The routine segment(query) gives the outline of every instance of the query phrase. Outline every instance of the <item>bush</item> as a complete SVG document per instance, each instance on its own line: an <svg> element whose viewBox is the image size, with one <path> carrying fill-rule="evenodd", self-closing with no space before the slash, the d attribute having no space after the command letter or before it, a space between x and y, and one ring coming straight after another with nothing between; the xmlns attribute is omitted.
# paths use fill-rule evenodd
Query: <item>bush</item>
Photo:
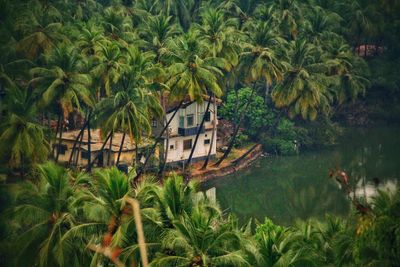
<svg viewBox="0 0 400 267"><path fill-rule="evenodd" d="M243 147L244 145L248 143L249 139L249 137L245 134L243 132L239 132L236 138L234 145L235 148Z"/></svg>

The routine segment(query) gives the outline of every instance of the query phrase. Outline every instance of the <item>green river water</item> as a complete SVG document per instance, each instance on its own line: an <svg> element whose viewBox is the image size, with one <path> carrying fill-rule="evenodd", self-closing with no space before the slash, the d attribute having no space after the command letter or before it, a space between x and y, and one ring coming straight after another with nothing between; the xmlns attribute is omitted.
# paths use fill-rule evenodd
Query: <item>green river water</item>
<svg viewBox="0 0 400 267"><path fill-rule="evenodd" d="M217 199L223 209L236 214L243 223L251 217L263 220L266 215L276 223L286 225L292 223L295 219L320 218L327 214L344 215L349 212L350 204L337 182L328 176L329 170L340 168L348 173L352 185L356 194L362 197L371 197L376 192L376 188L394 188L400 177L400 127L381 127L377 128L358 128L347 129L336 146L320 151L303 153L297 156L271 157L262 158L247 169L228 176L204 183L204 188L216 187L216 193Z"/></svg>

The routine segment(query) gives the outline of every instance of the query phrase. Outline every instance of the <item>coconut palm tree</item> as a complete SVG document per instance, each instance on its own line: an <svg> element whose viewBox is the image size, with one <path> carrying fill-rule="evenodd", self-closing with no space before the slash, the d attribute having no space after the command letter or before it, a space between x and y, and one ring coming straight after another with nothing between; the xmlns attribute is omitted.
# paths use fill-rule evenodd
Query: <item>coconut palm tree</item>
<svg viewBox="0 0 400 267"><path fill-rule="evenodd" d="M161 63L165 64L167 62L161 62L161 56L166 48L167 50L167 41L179 32L175 24L171 22L172 17L168 17L161 15L156 16L151 16L146 19L143 23L139 32L139 36L143 39L143 48L147 50L153 51L156 55L155 60L156 63Z"/></svg>
<svg viewBox="0 0 400 267"><path fill-rule="evenodd" d="M216 58L218 57L226 60L225 63L225 70L230 71L238 64L238 52L239 48L235 43L240 36L239 35L235 28L236 21L232 19L226 19L223 12L218 9L208 8L201 14L202 22L198 27L201 38L211 49L211 57ZM207 167L211 154L216 135L216 96L211 96L213 103L213 130L210 144L210 148L206 159L202 167L203 170Z"/></svg>
<svg viewBox="0 0 400 267"><path fill-rule="evenodd" d="M246 259L243 249L242 234L232 226L231 222L222 220L220 213L216 210L207 208L200 206L196 206L190 214L184 213L179 219L174 222L174 228L167 231L162 240L162 252L157 254L155 259L151 262L150 266L250 266Z"/></svg>
<svg viewBox="0 0 400 267"><path fill-rule="evenodd" d="M112 97L104 99L99 103L98 109L99 113L97 119L101 123L101 127L105 133L113 133L117 131L121 131L129 136L131 140L135 142L137 150L143 134L149 134L151 131L151 125L150 121L152 117L160 117L161 115L162 109L156 97L148 91L146 91L142 88L135 87L126 89L118 92Z"/></svg>
<svg viewBox="0 0 400 267"><path fill-rule="evenodd" d="M130 197L140 200L142 217L145 223L146 238L149 243L154 243L159 238L161 222L157 211L153 208L154 202L154 192L157 187L154 182L145 179L131 188L130 178L113 166L113 168L96 171L94 175L96 179L87 179L83 181L89 189L82 190L74 203L75 206L81 207L85 217L90 223L72 228L66 235L73 235L75 231L82 231L78 228L88 228L95 224L102 225L102 229L98 229L98 231L93 233L88 246L94 250L109 249L111 256L107 259L99 254L92 259L92 263L105 264L109 259L113 261L121 254L121 261L131 264L136 264L140 261L140 257L138 253L138 237L135 230L134 220L131 208L127 204L126 199Z"/></svg>
<svg viewBox="0 0 400 267"><path fill-rule="evenodd" d="M172 63L167 70L169 76L165 84L170 88L170 100L177 100L181 103L176 107L177 111L187 95L191 101L203 102L203 96L211 92L218 96L222 94L217 78L222 75L221 68L223 67L224 61L217 58L211 58L207 57L207 49L205 45L197 39L198 35L196 31L190 31L183 36L168 42L168 48L163 55L164 59ZM145 168L151 154L148 154L142 168L138 173L137 178L141 175ZM160 134L162 136L177 112L175 111ZM199 127L195 138L198 139L201 128ZM160 138L156 138L156 145L160 140ZM191 150L194 151L195 147L194 145ZM162 165L161 170L165 169Z"/></svg>
<svg viewBox="0 0 400 267"><path fill-rule="evenodd" d="M47 163L38 167L39 173L39 179L38 183L26 182L17 190L16 203L11 212L11 219L14 223L16 228L15 231L16 236L12 237L16 255L15 260L16 265L59 266L76 266L89 264L90 260L89 256L84 249L84 244L78 239L74 239L72 244L61 243L64 234L72 227L78 224L79 220L75 209L70 207L74 199L73 187L70 183L68 172L63 168L51 163Z"/></svg>
<svg viewBox="0 0 400 267"><path fill-rule="evenodd" d="M99 44L101 48L96 54L95 57L95 62L93 67L91 73L98 81L97 97L98 101L102 96L110 96L112 93L112 86L114 86L128 70L129 68L126 62L126 55L124 54L116 43L112 42L113 43Z"/></svg>
<svg viewBox="0 0 400 267"><path fill-rule="evenodd" d="M170 77L167 83L171 91L171 98L176 99L182 99L187 96L192 100L203 102L203 95L207 95L208 90L218 96L222 95L222 91L218 83L218 76L222 75L221 68L223 67L224 61L214 59L207 57L207 48L203 43L198 41L199 36L197 31L194 30L187 33L183 36L169 42L169 48L164 55L167 58L172 62L168 70Z"/></svg>
<svg viewBox="0 0 400 267"><path fill-rule="evenodd" d="M24 8L23 11L25 14L17 19L15 24L16 30L21 31L23 35L22 39L18 41L17 50L24 53L29 59L36 59L40 53L49 53L57 44L59 42L68 40L65 35L61 33L62 24L60 23L61 15L59 11L52 6L48 6L45 10L40 4L33 4L29 8Z"/></svg>
<svg viewBox="0 0 400 267"><path fill-rule="evenodd" d="M275 0L270 3L270 6L274 15L273 16L277 23L281 33L285 33L285 38L290 39L295 39L298 34L298 28L301 24L302 12L302 5L298 2L294 0Z"/></svg>
<svg viewBox="0 0 400 267"><path fill-rule="evenodd" d="M353 54L349 46L340 38L335 38L328 42L327 49L329 59L326 62L330 70L331 74L338 78L333 87L338 103L341 104L347 100L351 100L354 101L358 95L365 93L365 90L370 84L366 77L368 74L368 68L364 60Z"/></svg>
<svg viewBox="0 0 400 267"><path fill-rule="evenodd" d="M225 61L220 58L212 57L213 58L207 57L206 50L206 46L197 40L198 34L195 30L186 34L185 37L170 43L170 51L172 52L167 54L174 62L169 68L170 78L167 83L171 89L171 96L175 97L179 99L184 99L188 95L191 101L195 100L200 103L203 102L203 96L212 93L220 97L222 93L218 80L219 77L223 75L221 70L225 65ZM196 146L193 145L188 162L190 164L192 156ZM201 130L199 126L194 143L196 144Z"/></svg>
<svg viewBox="0 0 400 267"><path fill-rule="evenodd" d="M289 116L293 117L299 114L305 119L315 120L319 111L326 113L329 111L329 105L332 100L332 94L329 89L332 80L326 75L327 69L320 54L321 52L313 45L308 43L304 40L297 40L292 43L293 47L290 55L291 61L291 67L287 73L283 82L278 84L273 88L272 99L277 107L288 107Z"/></svg>
<svg viewBox="0 0 400 267"><path fill-rule="evenodd" d="M116 42L125 47L132 43L136 35L133 31L133 27L132 22L127 13L125 9L118 7L114 7L105 8L101 23L105 31L105 33L112 42Z"/></svg>
<svg viewBox="0 0 400 267"><path fill-rule="evenodd" d="M62 134L62 121L74 108L81 109L81 102L90 107L93 105L91 94L88 87L91 85L91 76L81 73L82 61L74 48L67 46L63 46L55 49L46 59L47 63L47 67L34 67L30 72L33 77L28 84L37 89L36 94L40 96L40 106L47 107L51 104L56 104L58 109L58 123L57 127L60 133L59 140L60 145ZM57 161L59 153L57 148L56 161Z"/></svg>
<svg viewBox="0 0 400 267"><path fill-rule="evenodd" d="M89 57L93 56L101 50L102 48L101 44L102 44L106 43L106 39L104 37L104 31L93 22L89 22L81 26L80 33L78 37L77 36L77 41L76 43L78 47L79 47L81 52L84 56Z"/></svg>
<svg viewBox="0 0 400 267"><path fill-rule="evenodd" d="M172 175L166 179L162 188L160 187L155 193L156 198L155 199L159 210L161 215L162 220L166 228L171 228L174 221L180 216L185 213L190 214L195 204L195 194L199 189L199 183L191 181L186 185L184 182L182 177L177 175Z"/></svg>
<svg viewBox="0 0 400 267"><path fill-rule="evenodd" d="M1 161L7 163L9 167L21 170L22 177L27 167L33 164L43 161L48 156L48 144L45 137L45 130L37 121L37 108L31 95L28 90L17 87L6 88L5 98L1 100L4 104L1 111L5 115L2 120L0 128Z"/></svg>
<svg viewBox="0 0 400 267"><path fill-rule="evenodd" d="M121 131L124 133L123 140L125 139L125 133L136 143L136 147L140 141L143 134L150 134L151 130L150 120L158 118L162 115L162 110L157 96L149 89L157 85L157 81L164 75L161 69L151 64L152 58L148 53L141 53L136 47L130 47L127 52L127 65L129 65L129 72L122 77L115 94L111 97L103 99L98 105L99 114L97 120L101 122L101 127L105 133L109 133L117 131ZM119 153L120 156L123 143L122 140Z"/></svg>
<svg viewBox="0 0 400 267"><path fill-rule="evenodd" d="M266 95L269 95L269 89L274 82L282 81L285 70L289 67L286 62L285 47L286 43L283 38L279 37L274 30L270 28L267 22L259 22L255 24L252 23L248 25L249 29L249 42L245 43L243 49L238 67L243 79L246 84L252 84L252 92L241 114L238 114L237 120L235 123L235 128L229 145L223 156L215 164L215 166L219 166L226 158L231 151L235 142L242 121L252 100L252 98L256 90L256 85L257 81L264 81L266 86Z"/></svg>

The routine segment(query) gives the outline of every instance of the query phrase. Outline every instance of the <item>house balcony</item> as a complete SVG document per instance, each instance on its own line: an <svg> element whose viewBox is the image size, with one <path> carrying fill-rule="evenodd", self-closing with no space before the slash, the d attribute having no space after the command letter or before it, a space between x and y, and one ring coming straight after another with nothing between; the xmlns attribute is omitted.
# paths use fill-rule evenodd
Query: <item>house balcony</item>
<svg viewBox="0 0 400 267"><path fill-rule="evenodd" d="M199 126L196 126L194 127L183 128L179 127L178 130L178 134L182 136L187 136L196 135L196 134L198 130ZM200 131L201 134L205 132L205 129L204 124Z"/></svg>

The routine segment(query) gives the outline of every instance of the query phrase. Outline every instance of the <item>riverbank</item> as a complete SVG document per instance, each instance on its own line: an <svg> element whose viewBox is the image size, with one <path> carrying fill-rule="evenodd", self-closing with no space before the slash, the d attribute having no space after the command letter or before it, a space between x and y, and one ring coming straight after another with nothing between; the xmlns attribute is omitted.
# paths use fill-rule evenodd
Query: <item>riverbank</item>
<svg viewBox="0 0 400 267"><path fill-rule="evenodd" d="M193 168L190 174L190 178L198 180L202 182L225 176L248 167L253 163L261 156L263 152L261 144L254 144L254 145L240 149L236 149L233 157L229 158L218 167L214 167L213 165L216 161L211 161L207 169L203 170L200 169L203 163L204 162L200 162L196 164L193 164Z"/></svg>

